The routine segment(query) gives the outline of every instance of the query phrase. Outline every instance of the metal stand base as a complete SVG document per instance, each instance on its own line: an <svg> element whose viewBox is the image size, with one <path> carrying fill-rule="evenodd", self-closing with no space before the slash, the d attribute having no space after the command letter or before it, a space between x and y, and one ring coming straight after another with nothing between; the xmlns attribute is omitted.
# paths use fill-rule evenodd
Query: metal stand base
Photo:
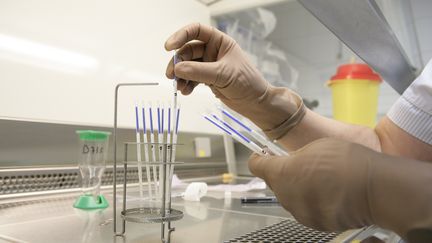
<svg viewBox="0 0 432 243"><path fill-rule="evenodd" d="M174 221L179 220L183 217L183 212L175 209L172 209L164 215L162 213L160 208L142 207L144 208L132 208L121 212L121 216L124 220L132 222L141 223L158 223Z"/></svg>

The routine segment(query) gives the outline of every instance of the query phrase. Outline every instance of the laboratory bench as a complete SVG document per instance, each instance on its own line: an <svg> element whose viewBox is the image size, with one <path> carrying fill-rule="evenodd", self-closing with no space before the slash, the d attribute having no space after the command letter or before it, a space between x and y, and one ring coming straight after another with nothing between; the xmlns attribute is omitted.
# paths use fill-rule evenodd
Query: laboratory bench
<svg viewBox="0 0 432 243"><path fill-rule="evenodd" d="M295 222L291 215L278 204L241 204L240 198L246 196L259 196L272 195L270 190L258 190L246 192L209 192L198 202L184 200L180 195L187 187L183 186L173 187L173 196L172 207L185 213L183 218L172 223L175 230L171 236L171 242L175 243L232 242L337 242L342 234L315 231L307 228ZM102 210L87 211L74 208L72 206L76 198L80 195L80 191L47 195L3 199L0 203L0 242L33 242L37 243L58 242L105 242L161 242L160 237L161 224L155 223L139 223L127 222L125 236L113 236L112 191L107 188L102 192L111 204L109 208ZM127 190L127 208L139 207L138 186L130 185ZM117 192L117 213L119 216L121 209L121 187ZM216 183L215 179L206 181L209 185ZM234 183L243 183L246 181L238 178ZM118 229L121 228L121 219L118 215Z"/></svg>

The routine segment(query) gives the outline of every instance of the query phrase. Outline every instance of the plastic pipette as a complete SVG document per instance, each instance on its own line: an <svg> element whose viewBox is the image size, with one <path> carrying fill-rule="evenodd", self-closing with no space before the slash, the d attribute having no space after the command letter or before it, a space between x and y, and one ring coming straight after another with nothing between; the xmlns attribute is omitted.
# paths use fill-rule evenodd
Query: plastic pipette
<svg viewBox="0 0 432 243"><path fill-rule="evenodd" d="M170 162L171 162L171 106L169 106L167 112L167 150L168 148L167 155L167 161Z"/></svg>
<svg viewBox="0 0 432 243"><path fill-rule="evenodd" d="M162 147L162 156L160 157L160 161L163 162L169 161L165 157L166 161L163 161L164 148L165 150L166 148L165 144L167 143L165 140L165 130L166 128L164 124L165 119L164 121L165 108L163 104L162 103L161 112L161 132L162 144L159 145ZM160 169L160 180L164 179L163 178L162 169L163 171L163 167L161 164ZM162 186L161 188L161 194L163 193ZM166 171L165 172L166 174Z"/></svg>
<svg viewBox="0 0 432 243"><path fill-rule="evenodd" d="M229 128L227 126L226 129L224 124L220 124L217 120L210 117L206 115L203 115L204 118L223 131L229 135L234 139L244 145L252 151L257 153L265 155L267 154L265 151L252 141L244 136L242 137L239 136L238 133L231 132Z"/></svg>
<svg viewBox="0 0 432 243"><path fill-rule="evenodd" d="M173 133L173 146L172 159L171 157L172 162L175 162L176 149L177 141L178 131L179 125L180 111L180 107L178 107L174 118L172 119L176 121L175 122L173 128L172 127Z"/></svg>
<svg viewBox="0 0 432 243"><path fill-rule="evenodd" d="M171 162L171 139L171 108L172 107L168 106L167 113L167 154L167 162ZM170 181L169 176L171 164L168 164L166 174L167 172L168 176L166 176L166 185L168 185L167 189L169 189L165 192L167 192L166 198L169 198L170 193L170 184L169 186ZM171 199L167 199L169 200Z"/></svg>
<svg viewBox="0 0 432 243"><path fill-rule="evenodd" d="M173 115L172 121L173 143L172 141L173 147L173 152L172 152L175 156L176 139L177 139L176 130L177 132L176 126L178 129L178 118L177 113L179 113L177 106L177 96L178 98L177 89L177 78L174 74L173 87L173 105L172 109ZM176 53L174 55L174 65L178 63L178 57ZM175 140L174 142L174 138L175 136ZM173 156L174 158L176 157L174 156Z"/></svg>
<svg viewBox="0 0 432 243"><path fill-rule="evenodd" d="M178 96L177 85L177 78L174 73L173 88L173 92L172 111L173 115L171 121L172 129L170 133L172 132L171 154L169 162L175 162L176 149L177 141L178 126L179 118L180 108L176 107L178 106L177 101ZM171 194L171 186L174 169L174 164L169 164L169 176L168 176L170 179L168 188L169 190L168 196L169 195ZM173 58L173 63L174 67L172 68L175 68L175 63L176 65L179 61L178 57L176 52L175 51ZM170 197L169 200L171 200Z"/></svg>
<svg viewBox="0 0 432 243"><path fill-rule="evenodd" d="M230 125L218 117L214 114L212 114L212 117L220 123L221 123L233 133L234 133L238 136L242 138L242 139L246 141L250 141L250 139L243 135Z"/></svg>
<svg viewBox="0 0 432 243"><path fill-rule="evenodd" d="M175 136L176 134L175 138L177 141L177 137L179 125L180 109L180 107L177 108L176 122L175 131Z"/></svg>
<svg viewBox="0 0 432 243"><path fill-rule="evenodd" d="M173 58L173 63L174 67L173 65L173 71L175 67L175 66L179 61L179 59L176 52L175 51ZM175 76L175 72L174 74L174 80L177 81L177 77Z"/></svg>
<svg viewBox="0 0 432 243"><path fill-rule="evenodd" d="M218 118L215 114L212 114L213 118L217 120L218 122L222 124L227 128L234 134L239 137L244 141L250 144L254 147L263 151L265 151L264 150L252 141L247 137L243 135L238 131L230 125L222 120L223 119Z"/></svg>
<svg viewBox="0 0 432 243"><path fill-rule="evenodd" d="M174 73L173 88L173 115L174 121L176 120L176 116L175 112L177 109L177 78ZM177 63L179 62L177 54L178 53L174 53L174 68ZM174 130L174 125L173 128Z"/></svg>
<svg viewBox="0 0 432 243"><path fill-rule="evenodd" d="M258 132L253 129L252 129L247 125L242 122L232 114L221 107L219 107L223 114L229 118L236 123L246 131L250 133L252 137L262 144L268 147L271 152L272 153L276 155L288 155L288 153L280 148L276 145L267 139Z"/></svg>
<svg viewBox="0 0 432 243"><path fill-rule="evenodd" d="M142 200L143 196L143 189L142 170L141 151L141 142L140 135L139 116L138 106L136 103L135 107L135 111L136 131L136 140L137 160L138 172L140 197Z"/></svg>
<svg viewBox="0 0 432 243"><path fill-rule="evenodd" d="M163 137L165 129L164 124L164 118L165 108L163 104L162 103L161 112L161 132Z"/></svg>
<svg viewBox="0 0 432 243"><path fill-rule="evenodd" d="M149 161L150 163L149 156L148 146L147 131L146 123L145 108L143 104L142 109L143 130L143 136L144 148L145 162L147 162L146 165L146 172L148 188L149 194L149 198L151 202L153 199L151 184L150 167L148 163Z"/></svg>
<svg viewBox="0 0 432 243"><path fill-rule="evenodd" d="M157 163L156 162L156 158L155 143L154 131L153 122L153 116L151 104L149 106L150 130L150 141L151 145L152 159L153 163ZM157 198L158 196L158 183L157 172L157 168L154 164L152 165L153 171L153 177L155 185L155 192Z"/></svg>
<svg viewBox="0 0 432 243"><path fill-rule="evenodd" d="M174 74L173 87L173 100L172 104L173 104L172 110L174 117L173 115L172 124L172 128L174 131L176 121L177 101L178 94L177 87L177 78ZM176 53L174 55L174 65L178 63L178 57ZM175 143L173 141L173 143L175 147Z"/></svg>
<svg viewBox="0 0 432 243"><path fill-rule="evenodd" d="M178 107L177 110L178 111L173 113L175 113L175 115L172 120L176 120L174 121L174 125L172 129L173 134L172 149L172 153L171 162L174 163L176 158L176 152L177 138L179 125L180 111L180 107ZM172 179L174 171L174 164L170 164L170 171L169 176L170 180L168 189L169 188L171 188Z"/></svg>
<svg viewBox="0 0 432 243"><path fill-rule="evenodd" d="M158 125L157 129L158 137L158 144L159 158L159 162L162 163L163 163L163 131L162 126L163 120L162 122L161 108L159 103L158 102L157 113ZM159 184L162 177L162 165L159 165ZM163 186L159 185L159 195L162 195L162 187Z"/></svg>

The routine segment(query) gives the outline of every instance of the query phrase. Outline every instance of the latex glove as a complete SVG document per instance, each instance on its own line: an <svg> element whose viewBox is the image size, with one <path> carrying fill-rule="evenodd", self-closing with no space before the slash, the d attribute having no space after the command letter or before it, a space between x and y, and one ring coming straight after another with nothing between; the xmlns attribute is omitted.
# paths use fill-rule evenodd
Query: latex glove
<svg viewBox="0 0 432 243"><path fill-rule="evenodd" d="M186 26L175 33L164 43L167 51L179 49L177 53L181 61L173 67L173 58L169 63L166 72L168 78L174 78L174 74L178 79L178 89L186 95L191 93L198 83L205 83L222 102L232 109L247 117L267 133L271 138L276 139L280 137L299 122L304 115L304 106L300 97L286 88L280 88L270 85L250 62L237 43L227 35L212 27L197 23Z"/></svg>
<svg viewBox="0 0 432 243"><path fill-rule="evenodd" d="M360 145L339 140L326 138L318 140L287 156L260 156L256 154L252 155L249 161L249 167L252 173L259 177L263 178L272 189L284 208L290 212L297 220L305 225L319 230L330 231L340 231L375 224L383 228L392 230L411 242L428 242L432 234L432 164L383 154Z"/></svg>

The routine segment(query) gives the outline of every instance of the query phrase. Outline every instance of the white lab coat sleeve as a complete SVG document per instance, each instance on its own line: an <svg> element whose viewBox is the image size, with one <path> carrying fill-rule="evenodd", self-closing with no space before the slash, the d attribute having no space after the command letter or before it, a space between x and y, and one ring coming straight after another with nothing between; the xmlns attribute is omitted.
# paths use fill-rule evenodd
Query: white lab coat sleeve
<svg viewBox="0 0 432 243"><path fill-rule="evenodd" d="M432 58L422 72L413 82L396 102L389 111L387 115L395 124L408 133L426 143L432 145Z"/></svg>

